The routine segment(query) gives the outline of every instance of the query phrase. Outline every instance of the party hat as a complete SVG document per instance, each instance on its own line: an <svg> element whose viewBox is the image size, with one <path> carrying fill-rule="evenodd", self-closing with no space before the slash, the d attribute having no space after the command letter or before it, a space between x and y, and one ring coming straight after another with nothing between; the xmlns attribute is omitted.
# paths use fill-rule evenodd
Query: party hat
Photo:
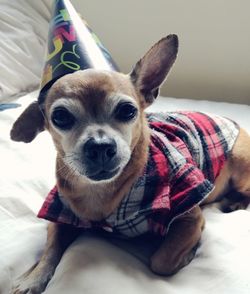
<svg viewBox="0 0 250 294"><path fill-rule="evenodd" d="M45 93L57 79L67 74L80 70L90 68L119 71L110 54L87 24L77 13L69 0L55 0L53 13L49 28L48 43L47 56L41 83L41 94Z"/></svg>

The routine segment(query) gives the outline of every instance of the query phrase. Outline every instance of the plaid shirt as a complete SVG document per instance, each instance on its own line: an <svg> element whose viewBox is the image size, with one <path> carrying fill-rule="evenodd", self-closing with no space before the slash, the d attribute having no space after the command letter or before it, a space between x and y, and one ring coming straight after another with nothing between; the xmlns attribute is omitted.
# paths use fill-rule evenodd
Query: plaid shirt
<svg viewBox="0 0 250 294"><path fill-rule="evenodd" d="M149 232L163 236L167 233L170 223L177 217L189 211L207 197L213 189L215 180L219 174L233 146L239 132L238 127L235 123L228 119L216 116L211 116L198 112L172 112L168 113L147 114L147 118L151 131L148 161L141 176L136 181L128 194L124 197L119 206L113 213L101 222L94 222L75 215L59 192L56 187L50 192L37 216L55 222L68 224L87 229L98 227L125 237L134 237Z"/></svg>

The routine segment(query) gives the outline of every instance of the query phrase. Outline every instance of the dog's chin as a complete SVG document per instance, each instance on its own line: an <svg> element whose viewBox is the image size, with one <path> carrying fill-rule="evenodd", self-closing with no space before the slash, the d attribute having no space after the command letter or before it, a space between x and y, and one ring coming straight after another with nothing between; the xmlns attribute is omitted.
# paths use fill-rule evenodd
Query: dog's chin
<svg viewBox="0 0 250 294"><path fill-rule="evenodd" d="M101 182L105 181L108 182L114 180L120 173L120 167L118 167L115 169L110 171L104 170L102 170L96 173L92 174L90 174L86 175L89 180L95 182Z"/></svg>
<svg viewBox="0 0 250 294"><path fill-rule="evenodd" d="M112 166L111 165L104 167L90 167L84 164L80 161L71 162L67 162L67 160L65 160L67 165L69 166L70 170L74 171L74 173L80 180L81 176L83 181L84 181L88 180L89 184L94 183L92 184L112 182L113 181L120 176L124 169L127 165L130 159L129 155L128 157L123 157L123 159L118 161Z"/></svg>
<svg viewBox="0 0 250 294"><path fill-rule="evenodd" d="M110 164L109 167L101 167L93 169L92 167L85 166L84 169L84 173L82 173L88 180L94 184L101 183L99 184L111 182L113 181L120 176L127 164L128 164L130 157L126 158L123 158L123 160L120 160L111 166Z"/></svg>

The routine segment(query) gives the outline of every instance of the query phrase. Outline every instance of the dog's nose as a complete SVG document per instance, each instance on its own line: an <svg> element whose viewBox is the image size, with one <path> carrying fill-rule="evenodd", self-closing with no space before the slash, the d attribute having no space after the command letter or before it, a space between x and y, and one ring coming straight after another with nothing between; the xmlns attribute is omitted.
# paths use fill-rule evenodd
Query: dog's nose
<svg viewBox="0 0 250 294"><path fill-rule="evenodd" d="M106 164L116 155L117 151L117 145L114 139L110 138L100 139L90 138L84 145L83 150L85 158L93 163L100 165L104 165Z"/></svg>

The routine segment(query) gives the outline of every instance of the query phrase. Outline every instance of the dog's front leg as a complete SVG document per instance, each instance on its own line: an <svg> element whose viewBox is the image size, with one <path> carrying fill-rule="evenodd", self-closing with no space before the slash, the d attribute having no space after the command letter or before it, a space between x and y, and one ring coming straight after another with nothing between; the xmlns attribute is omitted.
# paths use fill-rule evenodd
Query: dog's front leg
<svg viewBox="0 0 250 294"><path fill-rule="evenodd" d="M14 287L12 293L18 294L27 293L37 294L43 292L52 277L57 266L64 252L71 243L72 243L79 233L79 230L75 229L70 226L50 223L48 227L48 234L46 247L44 252L39 262L34 266L27 272L18 279L17 283Z"/></svg>
<svg viewBox="0 0 250 294"><path fill-rule="evenodd" d="M196 207L189 212L175 220L171 225L165 239L158 250L155 252L151 258L151 267L152 271L158 274L167 275L171 275L177 272L181 268L189 263L194 257L201 234L204 227L204 219L200 207Z"/></svg>

